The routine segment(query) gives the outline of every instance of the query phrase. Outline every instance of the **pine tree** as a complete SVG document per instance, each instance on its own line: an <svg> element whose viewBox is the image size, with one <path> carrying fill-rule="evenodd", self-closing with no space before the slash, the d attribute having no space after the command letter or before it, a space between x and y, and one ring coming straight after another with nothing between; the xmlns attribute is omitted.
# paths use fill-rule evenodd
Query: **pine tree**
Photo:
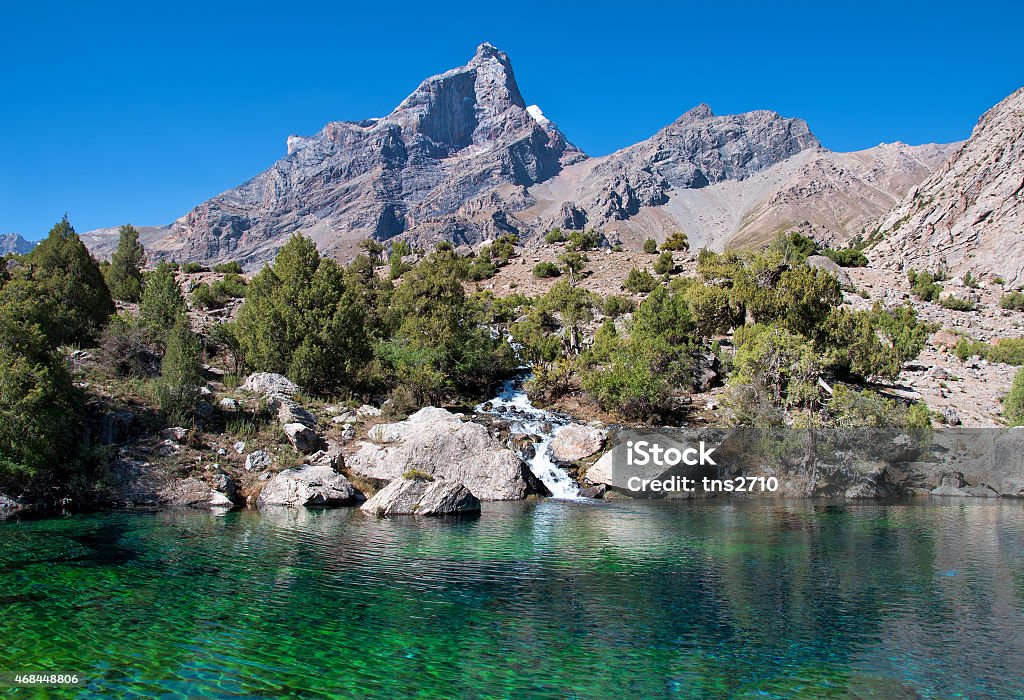
<svg viewBox="0 0 1024 700"><path fill-rule="evenodd" d="M156 269L147 276L143 290L140 307L140 321L155 339L162 340L173 327L180 317L186 313L187 306L171 267L166 263L160 263Z"/></svg>
<svg viewBox="0 0 1024 700"><path fill-rule="evenodd" d="M187 317L180 314L167 336L166 347L161 366L161 385L159 395L161 413L171 422L177 424L187 424L193 416L200 399L200 391L203 384L202 369L202 351L198 336L191 330Z"/></svg>
<svg viewBox="0 0 1024 700"><path fill-rule="evenodd" d="M120 236L118 246L111 259L110 265L106 272L106 279L113 297L122 301L135 302L141 298L143 278L141 268L145 260L145 249L139 241L138 231L132 225L125 225L120 228Z"/></svg>
<svg viewBox="0 0 1024 700"><path fill-rule="evenodd" d="M65 216L35 249L24 257L23 264L16 273L20 279L4 285L5 296L9 294L44 299L49 305L50 311L40 327L53 345L91 344L116 309L98 263L90 254Z"/></svg>

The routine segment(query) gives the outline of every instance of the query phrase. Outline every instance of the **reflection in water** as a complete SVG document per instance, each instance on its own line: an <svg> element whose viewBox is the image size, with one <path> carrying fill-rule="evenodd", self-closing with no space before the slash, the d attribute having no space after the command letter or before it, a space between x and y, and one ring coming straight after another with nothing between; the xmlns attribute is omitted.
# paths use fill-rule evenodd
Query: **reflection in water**
<svg viewBox="0 0 1024 700"><path fill-rule="evenodd" d="M1024 504L1015 501L841 505L797 501L588 503L550 500L526 503L486 503L480 519L370 518L353 509L243 511L217 514L186 510L131 512L0 524L0 625L4 638L0 675L37 668L39 663L89 679L85 696L280 696L318 693L383 697L601 697L630 693L640 697L951 697L1013 697L1024 692Z"/></svg>

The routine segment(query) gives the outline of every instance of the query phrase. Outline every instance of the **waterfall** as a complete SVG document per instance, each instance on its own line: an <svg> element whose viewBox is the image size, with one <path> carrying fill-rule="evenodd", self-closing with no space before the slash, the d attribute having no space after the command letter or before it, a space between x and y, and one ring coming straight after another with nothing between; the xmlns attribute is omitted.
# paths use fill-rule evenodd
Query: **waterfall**
<svg viewBox="0 0 1024 700"><path fill-rule="evenodd" d="M544 483L554 498L569 499L580 499L578 486L568 473L551 460L548 449L553 439L570 421L567 417L533 406L523 388L524 375L505 382L498 396L477 406L477 413L494 415L509 421L512 434L538 436L540 440L534 443L535 455L527 461L532 473Z"/></svg>

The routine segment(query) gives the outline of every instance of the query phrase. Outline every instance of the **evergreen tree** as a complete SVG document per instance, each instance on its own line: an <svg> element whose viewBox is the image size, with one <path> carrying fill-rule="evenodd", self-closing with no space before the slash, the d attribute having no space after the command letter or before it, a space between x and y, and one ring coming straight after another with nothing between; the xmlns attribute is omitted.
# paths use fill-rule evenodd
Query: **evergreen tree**
<svg viewBox="0 0 1024 700"><path fill-rule="evenodd" d="M13 494L54 495L54 490L66 484L68 474L75 468L78 449L77 430L81 402L62 357L56 353L37 324L24 322L34 314L19 302L9 301L0 307L0 491Z"/></svg>
<svg viewBox="0 0 1024 700"><path fill-rule="evenodd" d="M115 309L113 301L97 261L91 256L65 216L50 232L48 237L23 258L23 263L16 271L17 280L13 279L4 285L4 296L45 300L46 312L39 315L41 330L53 345L81 344L86 345L93 343Z"/></svg>
<svg viewBox="0 0 1024 700"><path fill-rule="evenodd" d="M199 338L192 331L186 316L180 314L167 335L165 352L161 365L161 381L159 396L161 413L171 422L180 425L190 423L200 399L203 384L202 369L202 352Z"/></svg>
<svg viewBox="0 0 1024 700"><path fill-rule="evenodd" d="M122 301L133 302L139 301L141 297L143 279L141 269L145 261L145 249L139 241L138 231L132 225L125 225L120 228L120 234L118 246L111 259L110 264L106 271L106 280L113 297Z"/></svg>
<svg viewBox="0 0 1024 700"><path fill-rule="evenodd" d="M180 317L186 314L187 306L170 264L162 262L146 277L140 304L140 323L147 328L154 338L162 340L174 326Z"/></svg>

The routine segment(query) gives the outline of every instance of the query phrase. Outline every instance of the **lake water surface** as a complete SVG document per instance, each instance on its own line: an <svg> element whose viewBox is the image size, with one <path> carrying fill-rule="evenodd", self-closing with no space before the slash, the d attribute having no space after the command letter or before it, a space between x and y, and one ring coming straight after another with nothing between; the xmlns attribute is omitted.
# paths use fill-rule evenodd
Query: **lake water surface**
<svg viewBox="0 0 1024 700"><path fill-rule="evenodd" d="M877 697L881 698L1024 697L1024 503L1015 500L833 505L805 501L611 502L548 501L485 504L481 517L467 520L374 519L352 509L210 512L191 510L123 511L80 516L0 522L0 677L17 673L76 673L83 681L77 689L20 689L22 697L261 697L526 698Z"/></svg>

